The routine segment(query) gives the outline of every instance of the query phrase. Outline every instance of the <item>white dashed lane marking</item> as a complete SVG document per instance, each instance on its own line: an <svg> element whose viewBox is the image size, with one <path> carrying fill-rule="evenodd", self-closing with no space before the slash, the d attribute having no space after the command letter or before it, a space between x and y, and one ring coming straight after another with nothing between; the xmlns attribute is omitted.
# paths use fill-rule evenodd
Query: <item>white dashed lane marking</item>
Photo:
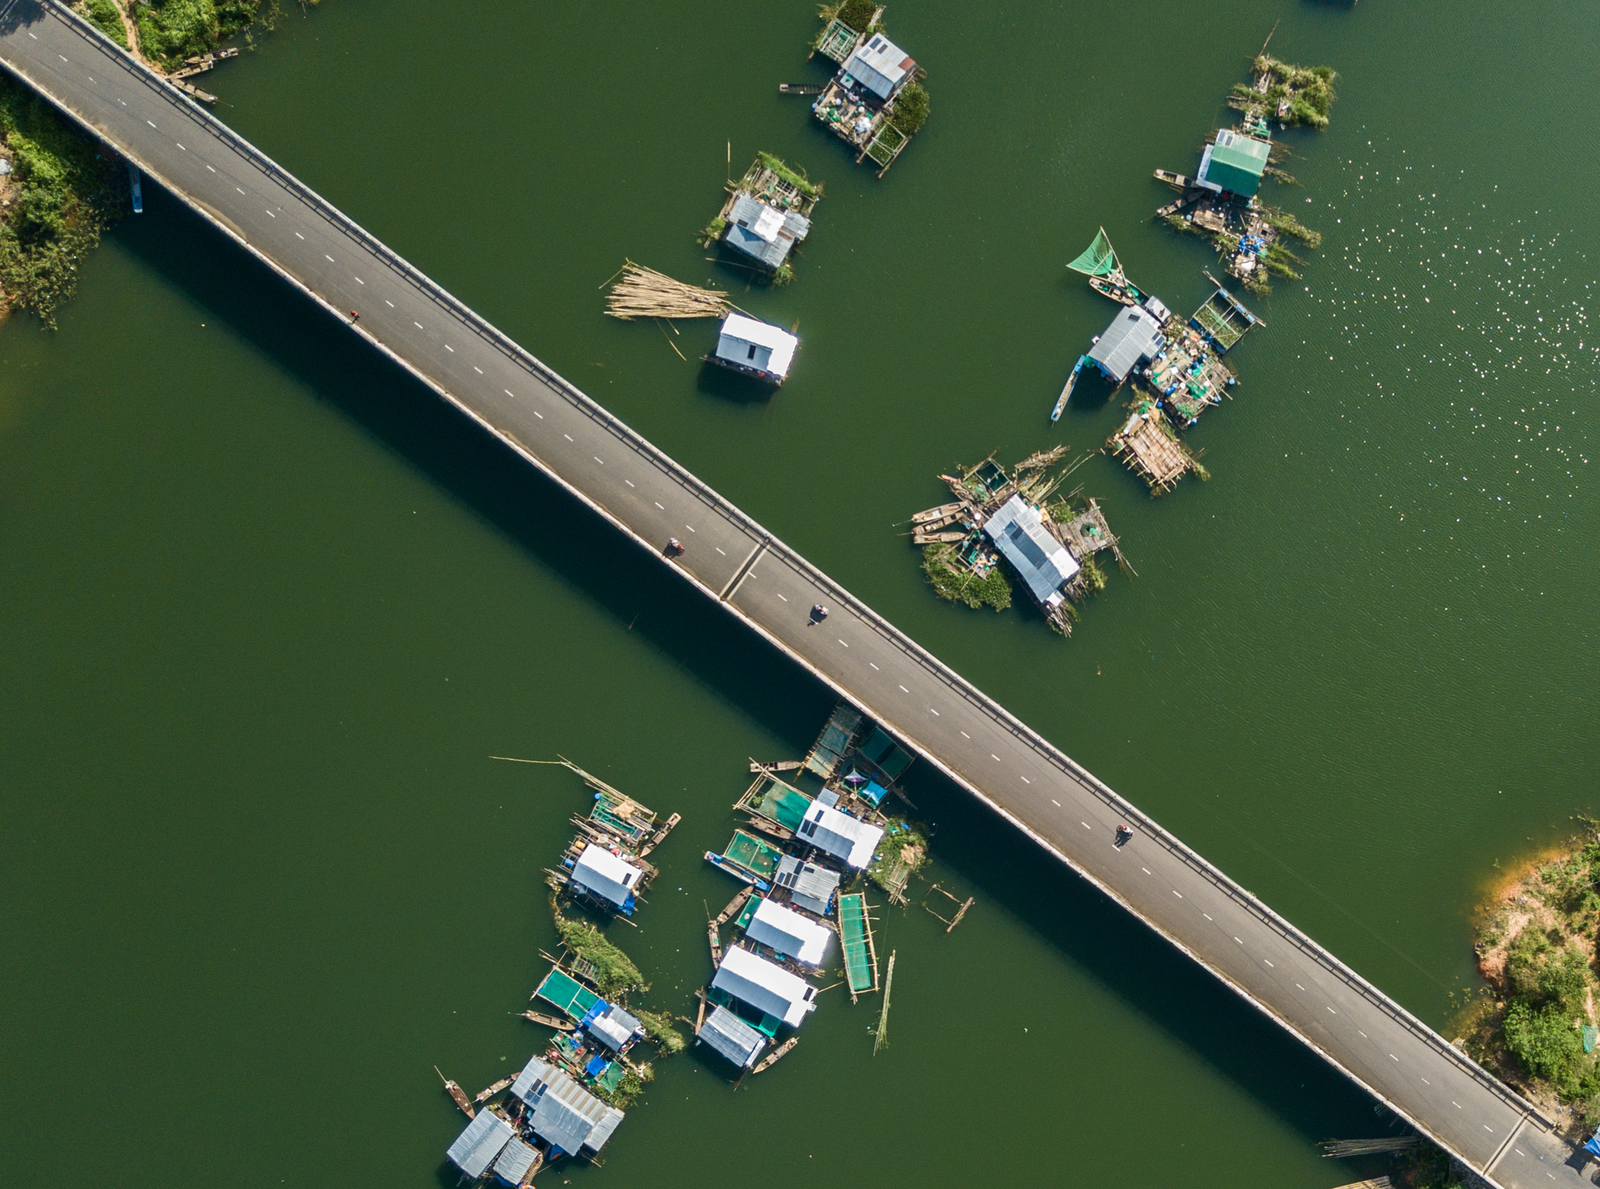
<svg viewBox="0 0 1600 1189"><path fill-rule="evenodd" d="M1275 965L1268 960L1263 959L1264 963L1271 968L1275 969Z"/></svg>
<svg viewBox="0 0 1600 1189"><path fill-rule="evenodd" d="M936 716L940 716L940 712L930 707L930 713Z"/></svg>
<svg viewBox="0 0 1600 1189"><path fill-rule="evenodd" d="M623 480L630 488L634 488L636 486L632 482L628 480Z"/></svg>
<svg viewBox="0 0 1600 1189"><path fill-rule="evenodd" d="M653 501L658 509L665 510L663 505L660 504L659 501Z"/></svg>
<svg viewBox="0 0 1600 1189"><path fill-rule="evenodd" d="M564 433L563 435L569 442L573 442L575 440L571 436Z"/></svg>
<svg viewBox="0 0 1600 1189"><path fill-rule="evenodd" d="M991 753L991 758L998 762L999 762L999 757L993 753Z"/></svg>
<svg viewBox="0 0 1600 1189"><path fill-rule="evenodd" d="M789 601L786 596L784 596L779 592L778 596L781 600L786 602Z"/></svg>
<svg viewBox="0 0 1600 1189"><path fill-rule="evenodd" d="M446 350L454 354L454 348L447 344L444 344Z"/></svg>
<svg viewBox="0 0 1600 1189"><path fill-rule="evenodd" d="M604 465L603 460L597 456L591 456L599 465Z"/></svg>
<svg viewBox="0 0 1600 1189"><path fill-rule="evenodd" d="M325 258L330 262L336 262L332 256L325 253Z"/></svg>
<svg viewBox="0 0 1600 1189"><path fill-rule="evenodd" d="M1031 784L1031 780L1025 776L1021 776L1019 775L1021 780L1025 783Z"/></svg>
<svg viewBox="0 0 1600 1189"><path fill-rule="evenodd" d="M877 665L873 662L869 662L870 667L877 671L881 671Z"/></svg>
<svg viewBox="0 0 1600 1189"><path fill-rule="evenodd" d="M1209 921L1213 921L1214 924L1214 919L1209 916L1209 914L1202 912L1202 915Z"/></svg>
<svg viewBox="0 0 1600 1189"><path fill-rule="evenodd" d="M960 732L962 736L970 741L971 737L964 730Z"/></svg>
<svg viewBox="0 0 1600 1189"><path fill-rule="evenodd" d="M847 648L850 646L844 641L842 639L836 638L841 645Z"/></svg>
<svg viewBox="0 0 1600 1189"><path fill-rule="evenodd" d="M186 147L178 142L174 142L181 151L187 151Z"/></svg>
<svg viewBox="0 0 1600 1189"><path fill-rule="evenodd" d="M899 685L898 688L900 688L902 692L910 693L908 689L902 685Z"/></svg>
<svg viewBox="0 0 1600 1189"><path fill-rule="evenodd" d="M1183 898L1181 893L1180 893L1175 889L1173 889L1173 893L1175 897L1179 898Z"/></svg>
<svg viewBox="0 0 1600 1189"><path fill-rule="evenodd" d="M474 369L478 374L483 375L482 369L474 365Z"/></svg>

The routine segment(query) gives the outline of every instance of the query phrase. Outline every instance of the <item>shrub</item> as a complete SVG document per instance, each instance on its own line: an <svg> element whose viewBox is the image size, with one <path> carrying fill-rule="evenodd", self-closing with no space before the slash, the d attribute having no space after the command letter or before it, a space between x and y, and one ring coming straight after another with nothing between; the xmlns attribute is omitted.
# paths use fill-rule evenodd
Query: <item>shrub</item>
<svg viewBox="0 0 1600 1189"><path fill-rule="evenodd" d="M893 124L908 136L916 133L924 126L930 111L930 102L927 90L918 81L905 84L896 97L892 117Z"/></svg>
<svg viewBox="0 0 1600 1189"><path fill-rule="evenodd" d="M1536 1009L1520 999L1512 1002L1506 1011L1503 1028L1508 1050L1515 1056L1529 1075L1549 1082L1562 1094L1569 1095L1578 1089L1578 1067L1583 1056L1581 1041L1569 1015L1555 1002Z"/></svg>
<svg viewBox="0 0 1600 1189"><path fill-rule="evenodd" d="M83 7L89 21L125 50L129 48L126 31L120 12L111 0L86 0Z"/></svg>
<svg viewBox="0 0 1600 1189"><path fill-rule="evenodd" d="M870 0L843 0L834 13L837 19L859 32L868 32L872 26L872 18L878 6Z"/></svg>

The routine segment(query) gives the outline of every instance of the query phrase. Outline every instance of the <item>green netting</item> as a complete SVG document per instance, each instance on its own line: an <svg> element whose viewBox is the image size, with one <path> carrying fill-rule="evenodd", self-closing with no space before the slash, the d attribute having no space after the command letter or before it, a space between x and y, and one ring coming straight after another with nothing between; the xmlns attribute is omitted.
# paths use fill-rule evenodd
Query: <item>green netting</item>
<svg viewBox="0 0 1600 1189"><path fill-rule="evenodd" d="M752 807L755 812L792 831L797 829L806 812L811 806L811 798L775 780L771 780L754 801Z"/></svg>
<svg viewBox="0 0 1600 1189"><path fill-rule="evenodd" d="M776 847L744 831L736 831L724 852L724 857L761 877L770 879L774 874L782 854Z"/></svg>
<svg viewBox="0 0 1600 1189"><path fill-rule="evenodd" d="M599 996L559 969L553 969L540 984L535 994L553 1004L575 1020L581 1020Z"/></svg>
<svg viewBox="0 0 1600 1189"><path fill-rule="evenodd" d="M1230 321L1225 310L1220 311L1212 306L1212 301L1217 298L1214 296L1197 309L1194 319L1208 335L1213 338L1224 351L1239 341L1248 328L1241 329Z"/></svg>
<svg viewBox="0 0 1600 1189"><path fill-rule="evenodd" d="M1119 269L1119 263L1108 237L1102 227L1089 247L1066 267L1089 276L1103 277L1111 275Z"/></svg>
<svg viewBox="0 0 1600 1189"><path fill-rule="evenodd" d="M875 962L870 947L864 894L856 894L839 896L838 909L842 948L848 985L853 992L870 991L876 984Z"/></svg>
<svg viewBox="0 0 1600 1189"><path fill-rule="evenodd" d="M752 896L747 902L743 910L735 921L735 927L741 930L745 930L762 901L760 897Z"/></svg>
<svg viewBox="0 0 1600 1189"><path fill-rule="evenodd" d="M619 1061L612 1061L601 1074L594 1079L594 1086L608 1093L616 1090L628 1072L625 1066Z"/></svg>

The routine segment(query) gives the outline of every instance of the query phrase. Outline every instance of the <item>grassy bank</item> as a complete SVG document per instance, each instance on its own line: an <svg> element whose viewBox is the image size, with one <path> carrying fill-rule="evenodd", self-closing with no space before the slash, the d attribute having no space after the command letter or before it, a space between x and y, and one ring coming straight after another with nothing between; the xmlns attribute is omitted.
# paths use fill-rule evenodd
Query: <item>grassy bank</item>
<svg viewBox="0 0 1600 1189"><path fill-rule="evenodd" d="M98 243L103 231L126 206L128 182L125 169L34 94L5 75L0 75L0 135L12 172L0 181L0 310L31 309L47 327L54 327L57 308L75 292L78 262Z"/></svg>
<svg viewBox="0 0 1600 1189"><path fill-rule="evenodd" d="M1583 834L1505 885L1481 913L1475 947L1487 988L1469 1006L1462 1027L1464 1041L1473 1057L1558 1115L1592 1129L1600 1125L1600 1016L1596 1004L1596 932L1600 927L1600 824L1590 821Z"/></svg>
<svg viewBox="0 0 1600 1189"><path fill-rule="evenodd" d="M142 54L166 70L177 68L188 57L203 54L214 49L224 41L257 27L271 29L282 14L280 0L151 0L146 4L136 5L133 10Z"/></svg>

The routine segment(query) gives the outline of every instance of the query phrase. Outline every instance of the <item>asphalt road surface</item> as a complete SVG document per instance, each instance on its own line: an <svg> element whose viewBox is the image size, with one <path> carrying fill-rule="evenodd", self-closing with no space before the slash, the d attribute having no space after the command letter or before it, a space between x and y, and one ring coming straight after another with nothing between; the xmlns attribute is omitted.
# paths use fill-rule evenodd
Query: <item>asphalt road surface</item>
<svg viewBox="0 0 1600 1189"><path fill-rule="evenodd" d="M86 126L265 263L576 495L987 803L1423 1132L1506 1189L1593 1184L1584 1158L1521 1098L866 607L730 504L403 261L241 138L52 0L0 0L0 63ZM1125 821L1136 833L1125 848L1113 845L1115 827ZM675 559L662 551L673 536L686 547ZM831 612L814 624L809 610L820 602Z"/></svg>

